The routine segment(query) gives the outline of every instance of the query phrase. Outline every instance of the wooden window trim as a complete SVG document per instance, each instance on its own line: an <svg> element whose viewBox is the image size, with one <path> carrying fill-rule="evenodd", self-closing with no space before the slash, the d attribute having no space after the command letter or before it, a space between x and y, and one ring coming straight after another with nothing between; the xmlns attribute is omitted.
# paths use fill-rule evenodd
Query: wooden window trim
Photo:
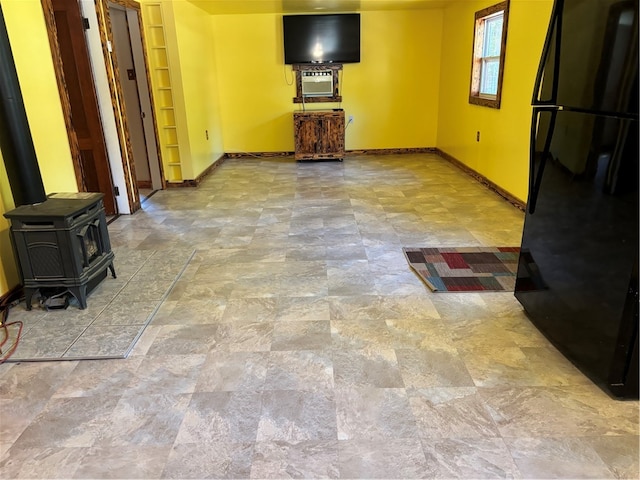
<svg viewBox="0 0 640 480"><path fill-rule="evenodd" d="M475 13L474 32L473 36L472 57L470 89L469 94L469 103L481 106L498 109L500 109L507 38L509 9L509 0L506 0L486 8ZM503 12L503 23L499 62L498 82L496 95L484 95L479 93L480 78L482 55L481 54L483 45L484 33L484 19L501 11Z"/></svg>
<svg viewBox="0 0 640 480"><path fill-rule="evenodd" d="M296 77L296 97L292 98L294 103L305 103L342 102L342 97L339 93L339 72L343 69L343 64L294 64L292 67ZM333 86L333 96L326 96L302 97L302 79L301 71L312 71L314 70L332 70Z"/></svg>

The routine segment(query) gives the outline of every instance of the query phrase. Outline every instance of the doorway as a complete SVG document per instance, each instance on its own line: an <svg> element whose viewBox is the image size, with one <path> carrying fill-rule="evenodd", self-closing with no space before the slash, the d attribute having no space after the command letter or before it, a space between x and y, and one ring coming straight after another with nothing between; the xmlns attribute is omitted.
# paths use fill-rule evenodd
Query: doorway
<svg viewBox="0 0 640 480"><path fill-rule="evenodd" d="M77 184L80 191L104 193L103 204L107 215L117 214L113 182L105 142L89 56L84 35L84 26L77 0L42 0L56 73L62 106L65 113L65 119L76 177Z"/></svg>
<svg viewBox="0 0 640 480"><path fill-rule="evenodd" d="M133 213L140 208L140 188L148 188L143 194L166 188L160 153L142 30L142 20L139 3L131 0L41 0L45 14L63 110L67 127L79 191L98 191L104 194L106 214ZM60 19L62 33L66 17L74 19L74 37L65 43L73 50L84 50L84 68L67 73L59 45L56 18ZM85 131L70 121L76 118L76 110L79 117L91 120L94 132L102 138L102 151L85 153L86 144ZM93 92L93 102L80 103L72 108L71 97L75 95L69 88L68 74L71 79L74 72L76 84ZM59 4L64 7L64 15L56 14ZM141 182L137 182L137 168L140 168ZM119 66L119 56L123 57L123 66ZM113 29L111 15L115 17Z"/></svg>
<svg viewBox="0 0 640 480"><path fill-rule="evenodd" d="M150 91L147 74L138 10L113 2L108 2L108 10L114 49L117 60L119 81L123 95L124 107L133 157L137 189L145 191L155 191L163 188L161 165L156 138Z"/></svg>

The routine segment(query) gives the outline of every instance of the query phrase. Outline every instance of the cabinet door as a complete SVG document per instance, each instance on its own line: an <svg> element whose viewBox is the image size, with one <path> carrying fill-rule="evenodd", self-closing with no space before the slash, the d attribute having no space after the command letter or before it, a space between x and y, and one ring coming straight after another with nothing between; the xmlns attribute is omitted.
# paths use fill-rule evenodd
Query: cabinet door
<svg viewBox="0 0 640 480"><path fill-rule="evenodd" d="M296 117L295 126L295 155L296 159L305 158L313 158L319 147L318 143L319 123L315 117L307 116Z"/></svg>
<svg viewBox="0 0 640 480"><path fill-rule="evenodd" d="M321 150L322 154L327 155L341 157L344 155L344 115L326 115L321 121L320 127L322 132L322 145Z"/></svg>

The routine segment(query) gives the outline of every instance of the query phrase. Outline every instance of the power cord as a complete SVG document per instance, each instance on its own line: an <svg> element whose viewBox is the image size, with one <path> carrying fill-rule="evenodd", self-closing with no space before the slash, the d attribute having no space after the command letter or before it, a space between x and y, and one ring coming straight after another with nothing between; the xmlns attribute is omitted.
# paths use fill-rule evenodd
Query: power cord
<svg viewBox="0 0 640 480"><path fill-rule="evenodd" d="M345 126L345 131L349 126L352 122L353 124L353 118L349 118Z"/></svg>
<svg viewBox="0 0 640 480"><path fill-rule="evenodd" d="M295 80L295 76L293 73L293 69L292 72L292 78L290 83L287 77L287 66L285 65L283 65L283 72L285 80L285 83L290 86L294 84Z"/></svg>
<svg viewBox="0 0 640 480"><path fill-rule="evenodd" d="M0 364L3 363L13 355L18 346L23 327L23 321L16 321L7 323L7 320L10 308L18 304L23 300L23 294L19 291L16 292L8 296L0 303L0 318L1 324L0 329L4 338L0 342ZM5 346L10 339L9 328L13 326L17 326L17 333L13 342L7 349Z"/></svg>

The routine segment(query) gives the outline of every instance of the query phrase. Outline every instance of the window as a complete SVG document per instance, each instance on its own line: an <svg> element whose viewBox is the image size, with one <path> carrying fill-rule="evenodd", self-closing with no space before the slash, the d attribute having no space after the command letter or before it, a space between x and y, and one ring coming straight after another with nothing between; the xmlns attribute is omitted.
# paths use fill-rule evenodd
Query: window
<svg viewBox="0 0 640 480"><path fill-rule="evenodd" d="M500 108L502 81L504 65L509 0L476 12L475 19L471 81L469 103L495 108Z"/></svg>

